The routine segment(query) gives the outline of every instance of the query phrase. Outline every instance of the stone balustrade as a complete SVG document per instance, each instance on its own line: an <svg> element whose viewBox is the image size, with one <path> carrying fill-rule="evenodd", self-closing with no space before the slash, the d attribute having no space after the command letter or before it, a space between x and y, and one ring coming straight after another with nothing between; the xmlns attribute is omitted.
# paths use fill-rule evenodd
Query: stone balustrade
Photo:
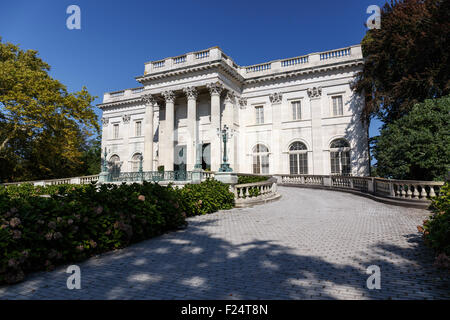
<svg viewBox="0 0 450 320"><path fill-rule="evenodd" d="M232 191L235 196L235 203L236 207L243 207L264 203L278 199L280 196L277 192L277 180L274 178L270 178L266 181L243 184L237 184L231 187Z"/></svg>
<svg viewBox="0 0 450 320"><path fill-rule="evenodd" d="M88 184L93 182L97 182L99 178L99 175L89 175L91 176L74 177L70 178L54 179L47 180L29 181L21 182L5 183L1 184L5 186L14 185L18 185L28 183L28 184L32 184L35 186L59 185L66 184Z"/></svg>
<svg viewBox="0 0 450 320"><path fill-rule="evenodd" d="M441 185L445 182L423 181L401 180L388 179L369 177L360 177L324 175L320 176L314 175L280 175L276 176L280 185L294 185L308 187L316 187L332 189L352 191L370 196L376 200L384 199L393 200L388 203L404 205L414 207L426 207L430 204L430 199L439 194Z"/></svg>

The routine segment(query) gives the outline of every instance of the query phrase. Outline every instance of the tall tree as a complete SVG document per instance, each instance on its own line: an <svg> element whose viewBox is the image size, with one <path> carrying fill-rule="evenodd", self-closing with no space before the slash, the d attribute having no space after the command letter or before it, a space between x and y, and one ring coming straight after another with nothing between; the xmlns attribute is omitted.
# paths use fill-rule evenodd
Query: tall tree
<svg viewBox="0 0 450 320"><path fill-rule="evenodd" d="M94 108L91 104L95 98L89 94L84 86L80 92L69 93L66 87L48 74L50 66L38 57L37 51L31 50L23 51L16 45L9 43L3 43L0 37L0 148L1 180L36 179L67 176L77 171L80 165L82 156L84 139L93 134L99 132L99 126Z"/></svg>
<svg viewBox="0 0 450 320"><path fill-rule="evenodd" d="M445 180L450 168L450 95L439 99L428 99L423 103L416 104L409 113L401 118L390 123L382 130L380 136L376 138L376 143L374 149L374 154L377 160L376 170L379 175L386 177L398 179L429 180Z"/></svg>
<svg viewBox="0 0 450 320"><path fill-rule="evenodd" d="M386 3L381 12L381 28L369 30L362 41L362 48L365 59L364 69L358 76L355 87L356 91L365 95L366 103L363 113L363 119L367 120L374 116L380 117L385 124L393 122L409 112L415 104L429 98L438 98L450 93L450 82L449 78L450 70L449 52L450 46L450 0L401 0Z"/></svg>

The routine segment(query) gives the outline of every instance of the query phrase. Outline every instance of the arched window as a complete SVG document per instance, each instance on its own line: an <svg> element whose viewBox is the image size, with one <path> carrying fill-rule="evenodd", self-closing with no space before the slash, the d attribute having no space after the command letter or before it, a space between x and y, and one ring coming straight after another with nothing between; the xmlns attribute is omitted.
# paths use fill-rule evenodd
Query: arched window
<svg viewBox="0 0 450 320"><path fill-rule="evenodd" d="M130 162L131 166L131 172L138 172L140 168L141 161L142 155L141 153L135 153L132 158Z"/></svg>
<svg viewBox="0 0 450 320"><path fill-rule="evenodd" d="M289 156L290 174L308 174L308 168L307 149L306 145L302 142L296 141L291 144L289 148Z"/></svg>
<svg viewBox="0 0 450 320"><path fill-rule="evenodd" d="M350 145L347 140L340 138L341 139L336 139L331 142L330 147L331 172L331 174L344 175L350 175L351 171L350 158Z"/></svg>
<svg viewBox="0 0 450 320"><path fill-rule="evenodd" d="M120 169L121 165L120 158L118 155L112 155L109 160L108 165L110 174L117 175L120 173Z"/></svg>
<svg viewBox="0 0 450 320"><path fill-rule="evenodd" d="M265 145L259 144L253 148L253 173L256 174L268 174L269 172L269 151L268 149Z"/></svg>

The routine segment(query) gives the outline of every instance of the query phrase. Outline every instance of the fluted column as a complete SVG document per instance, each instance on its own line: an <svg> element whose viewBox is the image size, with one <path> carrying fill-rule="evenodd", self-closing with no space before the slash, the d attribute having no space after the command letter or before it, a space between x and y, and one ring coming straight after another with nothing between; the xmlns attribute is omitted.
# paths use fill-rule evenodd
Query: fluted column
<svg viewBox="0 0 450 320"><path fill-rule="evenodd" d="M235 95L233 91L228 91L225 98L225 103L222 121L222 126L227 125L232 131L234 128L234 115ZM233 137L228 141L227 146L227 153L229 160L230 167L237 173L237 169L235 155L236 154L235 149L235 141L238 137L234 134Z"/></svg>
<svg viewBox="0 0 450 320"><path fill-rule="evenodd" d="M224 87L218 82L216 83L212 83L207 85L211 95L211 125L210 129L211 149L211 171L218 171L220 166L221 158L221 154L220 143L221 139L217 135L217 129L220 128L220 95Z"/></svg>
<svg viewBox="0 0 450 320"><path fill-rule="evenodd" d="M145 103L144 128L144 143L143 166L143 171L154 171L153 164L153 144L154 136L153 119L154 121L153 109L155 102L155 100L152 95L148 94L142 97L142 101Z"/></svg>
<svg viewBox="0 0 450 320"><path fill-rule="evenodd" d="M165 140L159 149L162 151L162 162L164 166L165 171L174 171L174 109L175 95L173 91L165 91L161 93L164 98L166 103L165 114L165 130L164 137L165 135Z"/></svg>
<svg viewBox="0 0 450 320"><path fill-rule="evenodd" d="M187 97L187 124L188 128L187 149L187 171L191 171L194 169L196 158L197 131L196 114L196 101L198 94L197 90L193 87L188 87L183 90Z"/></svg>

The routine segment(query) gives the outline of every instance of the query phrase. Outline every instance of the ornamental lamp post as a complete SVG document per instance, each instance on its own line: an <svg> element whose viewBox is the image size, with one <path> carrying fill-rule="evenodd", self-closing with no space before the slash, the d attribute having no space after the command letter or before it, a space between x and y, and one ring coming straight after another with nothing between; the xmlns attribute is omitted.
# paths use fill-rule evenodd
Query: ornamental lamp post
<svg viewBox="0 0 450 320"><path fill-rule="evenodd" d="M222 163L219 169L219 172L231 172L233 171L228 162L227 149L227 141L231 139L232 138L234 133L232 129L231 129L225 125L221 131L218 127L217 130L217 136L222 137L223 145L223 154Z"/></svg>

